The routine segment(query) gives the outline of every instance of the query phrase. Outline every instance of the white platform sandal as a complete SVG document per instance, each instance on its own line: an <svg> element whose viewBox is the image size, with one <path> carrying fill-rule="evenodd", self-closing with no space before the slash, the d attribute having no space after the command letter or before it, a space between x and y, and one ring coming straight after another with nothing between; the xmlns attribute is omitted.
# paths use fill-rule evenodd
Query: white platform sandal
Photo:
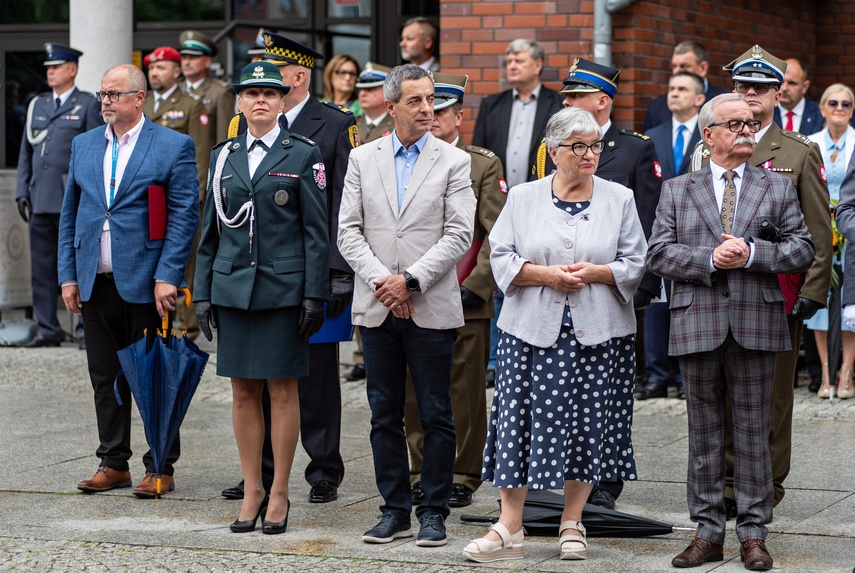
<svg viewBox="0 0 855 573"><path fill-rule="evenodd" d="M566 534L561 536L559 540L560 556L560 560L582 560L587 559L587 550L588 544L586 538L586 530L582 523L570 520L561 523L560 528L560 532L570 531Z"/></svg>
<svg viewBox="0 0 855 573"><path fill-rule="evenodd" d="M471 541L463 550L464 556L468 559L480 563L505 560L523 559L523 547L524 533L522 529L512 535L503 524L497 522L489 528L497 532L501 538L501 541L495 541L482 537Z"/></svg>

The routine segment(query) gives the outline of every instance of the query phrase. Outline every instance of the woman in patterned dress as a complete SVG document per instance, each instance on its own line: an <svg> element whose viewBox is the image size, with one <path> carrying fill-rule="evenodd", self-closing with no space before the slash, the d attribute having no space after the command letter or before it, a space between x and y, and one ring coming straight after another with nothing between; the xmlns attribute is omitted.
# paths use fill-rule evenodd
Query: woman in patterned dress
<svg viewBox="0 0 855 573"><path fill-rule="evenodd" d="M565 501L559 541L561 559L586 559L588 550L581 513L593 485L602 480L636 479L631 433L635 360L635 317L632 300L644 271L646 243L630 189L594 176L603 147L601 129L590 112L571 107L555 114L546 126L546 145L557 167L556 174L514 188L490 235L492 268L499 287L507 295L499 321L500 335L496 385L481 477L500 489L502 508L499 520L485 536L466 545L463 555L476 562L523 558L522 511L528 489L563 489Z"/></svg>

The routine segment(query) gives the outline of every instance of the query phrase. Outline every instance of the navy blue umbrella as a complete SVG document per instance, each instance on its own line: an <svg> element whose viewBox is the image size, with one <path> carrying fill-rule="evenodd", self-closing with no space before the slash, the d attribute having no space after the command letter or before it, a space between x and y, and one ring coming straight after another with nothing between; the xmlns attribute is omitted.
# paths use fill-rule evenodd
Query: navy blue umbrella
<svg viewBox="0 0 855 573"><path fill-rule="evenodd" d="M174 331L169 326L168 312L157 335L151 342L147 336L118 352L123 374L139 409L152 457L155 473L159 476L163 474L167 455L173 444L202 375L209 356L187 337L176 337ZM189 307L190 299L189 291L183 289L185 293L185 302ZM158 495L160 492L160 477L157 481ZM122 404L117 390L116 399Z"/></svg>

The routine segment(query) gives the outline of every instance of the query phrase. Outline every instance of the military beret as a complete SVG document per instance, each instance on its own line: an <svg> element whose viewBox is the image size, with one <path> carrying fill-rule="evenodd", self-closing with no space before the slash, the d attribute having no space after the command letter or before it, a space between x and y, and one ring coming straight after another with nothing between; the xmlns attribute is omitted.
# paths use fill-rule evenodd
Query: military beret
<svg viewBox="0 0 855 573"><path fill-rule="evenodd" d="M177 50L168 46L163 46L155 49L144 58L143 65L147 68L151 63L159 61L171 61L180 64L181 62L181 56Z"/></svg>

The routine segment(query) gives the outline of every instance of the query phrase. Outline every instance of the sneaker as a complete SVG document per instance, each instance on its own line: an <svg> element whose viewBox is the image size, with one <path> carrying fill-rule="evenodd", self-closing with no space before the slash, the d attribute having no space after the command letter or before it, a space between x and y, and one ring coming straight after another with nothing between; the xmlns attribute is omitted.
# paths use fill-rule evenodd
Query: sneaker
<svg viewBox="0 0 855 573"><path fill-rule="evenodd" d="M461 484L452 484L451 493L448 503L448 507L456 508L465 507L471 505L472 501L473 491L469 488Z"/></svg>
<svg viewBox="0 0 855 573"><path fill-rule="evenodd" d="M391 542L395 539L409 537L413 535L409 519L403 520L390 513L385 513L380 516L380 520L376 526L369 530L362 536L362 540L367 543L373 543L382 544Z"/></svg>
<svg viewBox="0 0 855 573"><path fill-rule="evenodd" d="M437 514L431 514L421 518L421 527L417 537L416 545L424 547L433 547L446 545L447 541L445 524L442 516Z"/></svg>

